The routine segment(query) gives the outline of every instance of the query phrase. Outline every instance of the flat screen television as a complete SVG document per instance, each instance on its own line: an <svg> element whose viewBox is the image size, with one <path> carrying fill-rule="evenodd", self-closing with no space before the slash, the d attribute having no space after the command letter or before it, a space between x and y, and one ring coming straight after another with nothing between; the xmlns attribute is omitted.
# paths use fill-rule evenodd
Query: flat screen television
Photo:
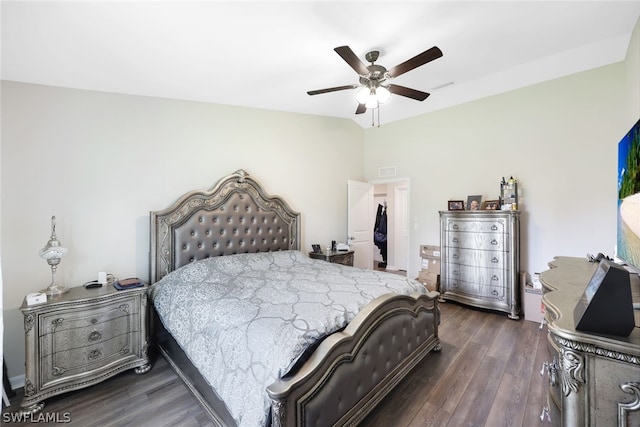
<svg viewBox="0 0 640 427"><path fill-rule="evenodd" d="M618 147L618 189L617 212L617 230L616 257L640 273L640 120L638 120L619 142Z"/></svg>

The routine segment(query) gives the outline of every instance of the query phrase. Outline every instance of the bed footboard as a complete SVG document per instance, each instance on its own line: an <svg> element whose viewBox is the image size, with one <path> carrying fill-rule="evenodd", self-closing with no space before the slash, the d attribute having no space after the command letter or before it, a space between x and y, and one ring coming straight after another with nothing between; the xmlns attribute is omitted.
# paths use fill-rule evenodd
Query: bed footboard
<svg viewBox="0 0 640 427"><path fill-rule="evenodd" d="M439 313L436 291L425 295L406 296L391 294L381 296L359 313L353 321L341 332L333 334L323 341L310 358L293 377L281 380L269 386L267 390L272 402L272 423L273 427L298 426L312 426L357 425L417 363L432 350L437 351L441 349L438 335Z"/></svg>

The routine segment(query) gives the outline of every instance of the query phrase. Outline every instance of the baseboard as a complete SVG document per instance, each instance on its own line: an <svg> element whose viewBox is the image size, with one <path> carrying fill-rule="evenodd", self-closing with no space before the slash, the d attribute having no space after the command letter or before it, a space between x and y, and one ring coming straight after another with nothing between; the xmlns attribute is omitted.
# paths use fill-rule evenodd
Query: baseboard
<svg viewBox="0 0 640 427"><path fill-rule="evenodd" d="M25 373L14 377L10 377L9 380L12 390L16 390L24 387L25 379Z"/></svg>

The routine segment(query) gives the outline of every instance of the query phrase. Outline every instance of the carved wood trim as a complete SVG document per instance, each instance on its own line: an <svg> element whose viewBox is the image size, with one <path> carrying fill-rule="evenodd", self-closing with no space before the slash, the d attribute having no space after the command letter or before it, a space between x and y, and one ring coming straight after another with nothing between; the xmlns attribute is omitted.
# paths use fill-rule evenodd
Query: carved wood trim
<svg viewBox="0 0 640 427"><path fill-rule="evenodd" d="M591 354L615 360L640 366L640 357L633 355L605 349L588 343L578 342L560 337L552 333L551 335L556 343L563 348Z"/></svg>
<svg viewBox="0 0 640 427"><path fill-rule="evenodd" d="M566 397L572 392L579 393L581 386L585 384L585 374L584 357L579 353L565 349L562 354L562 361L561 361L563 368L561 371L561 377L563 391Z"/></svg>
<svg viewBox="0 0 640 427"><path fill-rule="evenodd" d="M633 401L626 403L618 402L618 427L630 427L627 422L628 414L629 412L636 411L640 410L640 382L628 382L620 385L620 388L626 393L630 393L633 397Z"/></svg>

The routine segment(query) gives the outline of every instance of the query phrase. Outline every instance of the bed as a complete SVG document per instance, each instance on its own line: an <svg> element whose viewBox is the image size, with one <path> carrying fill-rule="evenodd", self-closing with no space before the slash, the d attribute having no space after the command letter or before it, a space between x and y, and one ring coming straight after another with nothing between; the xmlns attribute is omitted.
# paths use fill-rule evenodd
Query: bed
<svg viewBox="0 0 640 427"><path fill-rule="evenodd" d="M308 426L357 425L411 369L431 351L441 351L438 335L439 312L436 292L429 292L420 284L397 275L345 266L312 259L300 252L300 216L281 197L269 195L260 184L244 170L239 170L219 180L210 190L194 190L183 195L166 209L151 212L150 293L153 310L152 330L154 344L218 426ZM234 377L248 374L250 379Z"/></svg>

